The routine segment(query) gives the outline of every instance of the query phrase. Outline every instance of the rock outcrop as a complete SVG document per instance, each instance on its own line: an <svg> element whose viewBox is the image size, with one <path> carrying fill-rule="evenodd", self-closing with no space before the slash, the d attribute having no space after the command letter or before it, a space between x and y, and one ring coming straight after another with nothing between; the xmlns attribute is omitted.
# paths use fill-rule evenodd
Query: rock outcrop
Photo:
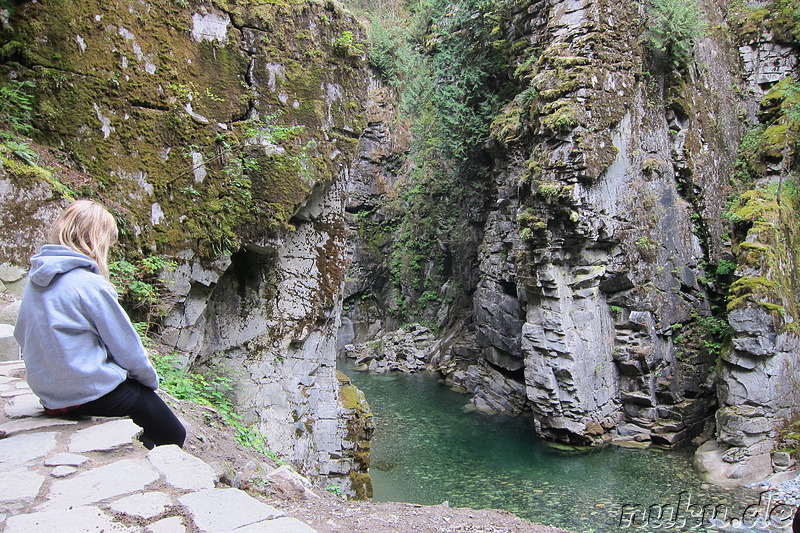
<svg viewBox="0 0 800 533"><path fill-rule="evenodd" d="M444 288L425 318L445 329L442 342L422 359L452 385L471 394L476 407L484 412L532 413L540 435L580 445L679 446L715 437L730 469L723 477L740 484L765 475L778 432L799 404L793 389L797 343L794 321L794 238L792 202L765 208L775 197L748 192L737 209L743 213L732 229L729 195L742 193L735 175L737 154L748 127L766 128L757 155L760 187L786 180L791 163L784 112L795 100L788 85L797 66L796 44L790 44L792 28L772 31L747 7L740 23L725 3L701 2L707 27L729 27L731 33L709 32L697 42L692 61L677 70L644 46L647 15L645 2L532 1L504 17L505 40L514 43L515 80L520 91L493 120L491 141L482 148L493 163L485 205L478 213L463 211L474 232L458 242L478 259L474 271L451 276L446 284L464 283L472 308L452 321ZM391 280L392 228L399 216L410 225L431 223L385 209L405 191L402 153L382 151L362 177L393 176L361 186L351 210L365 213L360 222L365 234L357 241L353 277L362 282L352 296L347 331L340 346L391 337L392 322L383 315L404 286ZM371 353L359 356L374 369L403 367ZM419 272L443 272L452 266L414 258ZM363 283L365 271L382 273ZM382 320L363 324L370 312Z"/></svg>
<svg viewBox="0 0 800 533"><path fill-rule="evenodd" d="M118 217L126 258L173 257L178 267L162 274L171 291L144 319L163 313L162 341L186 354L188 366L225 366L237 381L237 400L245 422L259 425L276 451L312 474L329 475L348 492L369 495L366 452L371 428L366 403L335 370L335 353L347 347L372 369L437 370L450 385L470 393L479 411L532 414L541 436L580 445L681 446L716 429L717 451L730 466L726 479L749 480L764 475L780 427L799 404L788 376L796 370L794 235L792 207L758 190L742 196L732 231L726 213L740 143L750 125L761 129L756 186L781 185L792 169L788 119L791 76L797 68L796 44L778 32L736 28L726 2L701 1L707 26L732 30L709 32L697 41L692 62L677 68L645 46L646 2L531 0L500 13L492 34L506 39L510 73L504 87L485 87L506 97L480 150L476 174L429 196L435 202L472 185L479 192L445 204L459 213L440 213L434 205L420 221L403 192L421 197L419 173L442 174L405 157L412 148L408 123L399 119L395 91L373 81L365 62L364 32L354 17L334 2L209 3L112 1L48 6L25 1L1 16L3 88L35 96L31 124L44 167L19 163L32 156L17 146L0 152L0 288L8 300L20 295L27 258L42 241L46 225L66 198L89 195L106 201ZM408 316L442 329L442 339L429 339L421 329L394 333ZM424 224L426 242L414 241ZM458 236L429 234L443 228ZM393 253L399 240L407 253Z"/></svg>
<svg viewBox="0 0 800 533"><path fill-rule="evenodd" d="M146 322L163 313L162 342L187 354L188 366L221 365L233 369L239 392L237 399L245 423L258 425L277 452L312 475L332 475L352 494L350 474L365 467L341 452L367 436L354 436L343 420L334 360L345 268L345 228L342 195L357 140L365 126L363 111L369 79L363 48L364 30L355 18L334 2L269 3L119 2L44 5L34 2L15 3L0 19L4 51L0 66L3 87L31 99L30 132L39 144L28 165L6 149L0 159L0 240L2 289L19 297L29 257L42 242L49 222L69 198L87 196L103 200L117 217L124 257L130 262L154 256L174 259L178 268L160 275L169 288L151 308L134 309Z"/></svg>
<svg viewBox="0 0 800 533"><path fill-rule="evenodd" d="M540 435L581 445L638 440L672 446L688 442L710 424L716 403L713 381L706 379L714 364L714 355L698 353L700 321L711 312L714 294L705 281L709 267L719 261L723 250L721 213L742 127L738 124L737 59L726 52L728 44L707 37L698 47L698 63L713 64L713 71L693 68L679 75L654 63L642 46L641 6L635 3L563 1L554 3L532 2L507 17L504 37L517 44L516 73L521 93L505 106L492 125L493 140L485 147L493 162L488 198L481 212L464 213L474 233L462 238L462 254L475 253L474 271L453 276L449 284L461 283L473 310L461 321L436 320L449 315L449 299L440 292L440 312L428 315L457 336L429 358L450 383L470 392L481 410L532 411ZM382 283L367 286L391 309L393 293L384 274ZM396 156L382 163L401 175L395 184L402 187L402 168ZM374 199L382 193L373 185L368 211L382 204ZM379 221L391 215L369 211L369 218ZM721 20L723 14L708 6L709 18ZM364 326L352 334L376 335ZM434 272L438 265L427 264L420 269ZM376 169L365 176L383 175Z"/></svg>

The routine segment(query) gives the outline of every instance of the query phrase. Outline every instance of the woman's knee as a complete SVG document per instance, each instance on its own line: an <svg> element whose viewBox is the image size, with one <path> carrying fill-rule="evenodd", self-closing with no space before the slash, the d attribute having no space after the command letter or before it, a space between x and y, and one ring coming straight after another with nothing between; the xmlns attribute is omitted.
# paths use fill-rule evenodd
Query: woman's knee
<svg viewBox="0 0 800 533"><path fill-rule="evenodd" d="M146 389L140 395L139 401L131 414L133 421L144 428L143 442L147 445L151 442L154 446L170 444L175 444L182 447L186 437L186 429L168 405L152 390Z"/></svg>

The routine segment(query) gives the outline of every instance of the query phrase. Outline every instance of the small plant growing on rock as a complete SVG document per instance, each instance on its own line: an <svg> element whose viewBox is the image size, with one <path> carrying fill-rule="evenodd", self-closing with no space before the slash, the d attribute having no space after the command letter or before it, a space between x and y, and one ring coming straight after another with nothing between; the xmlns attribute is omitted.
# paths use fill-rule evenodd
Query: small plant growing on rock
<svg viewBox="0 0 800 533"><path fill-rule="evenodd" d="M333 494L342 498L344 498L345 497L342 490L339 486L331 484L331 485L327 486L325 490Z"/></svg>
<svg viewBox="0 0 800 533"><path fill-rule="evenodd" d="M138 318L143 318L148 325L161 318L166 312L165 297L168 291L166 282L158 276L165 271L173 271L177 266L174 261L155 256L153 257L146 257L134 263L123 260L116 261L109 264L111 279L121 299Z"/></svg>
<svg viewBox="0 0 800 533"><path fill-rule="evenodd" d="M34 82L28 81L14 81L6 85L0 86L0 139L14 138L17 134L28 135L33 129L30 122L34 98L30 91L36 86Z"/></svg>
<svg viewBox="0 0 800 533"><path fill-rule="evenodd" d="M354 34L350 31L344 31L341 36L336 39L333 45L333 48L335 52L345 57L361 57L364 53L364 44L356 42Z"/></svg>
<svg viewBox="0 0 800 533"><path fill-rule="evenodd" d="M651 51L663 57L675 69L685 68L691 62L693 49L696 44L706 33L706 25L703 19L703 12L697 0L652 0L647 12L649 28L646 37L646 42Z"/></svg>

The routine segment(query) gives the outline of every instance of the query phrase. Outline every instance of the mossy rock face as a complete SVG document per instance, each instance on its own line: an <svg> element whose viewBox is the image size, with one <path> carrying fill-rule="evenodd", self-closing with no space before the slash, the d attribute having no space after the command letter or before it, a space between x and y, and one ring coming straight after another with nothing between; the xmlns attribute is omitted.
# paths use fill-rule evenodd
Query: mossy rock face
<svg viewBox="0 0 800 533"><path fill-rule="evenodd" d="M364 500L372 497L372 484L370 475L368 471L370 464L371 437L374 430L373 416L364 394L361 390L356 387L346 375L337 370L337 378L339 386L339 404L345 412L342 417L346 423L346 435L344 440L350 443L345 449L345 455L352 462L353 470L349 472L350 489L356 499Z"/></svg>
<svg viewBox="0 0 800 533"><path fill-rule="evenodd" d="M737 278L729 288L728 311L754 305L769 311L779 323L796 322L798 313L796 284L799 276L795 262L795 253L800 237L797 233L796 212L793 197L786 195L778 204L776 192L760 189L745 192L734 205L731 211L739 233L744 236L732 247L738 261Z"/></svg>
<svg viewBox="0 0 800 533"><path fill-rule="evenodd" d="M638 31L628 22L609 24L605 17L586 24L583 32L566 41L556 40L542 51L527 51L537 60L528 62L516 71L529 86L521 95L505 108L493 124L492 133L497 139L505 143L531 140L520 136L525 130L534 136L528 166L532 170L528 178L554 180L563 179L592 181L600 177L618 154L611 135L626 113L626 97L631 96L636 88L636 52L642 53L637 39ZM616 21L634 21L638 16L635 4L621 5L602 1L592 10L613 12ZM571 143L571 150L558 149L566 142Z"/></svg>
<svg viewBox="0 0 800 533"><path fill-rule="evenodd" d="M742 40L750 42L756 40L763 34L772 33L776 42L795 43L800 42L800 16L797 11L797 6L795 0L768 0L764 2L735 2L731 4L728 17L734 26Z"/></svg>
<svg viewBox="0 0 800 533"><path fill-rule="evenodd" d="M43 144L60 148L63 157L93 177L76 193L105 201L119 217L125 247L164 254L192 248L203 259L235 250L254 235L279 234L314 188L336 180L355 148L355 141L364 125L361 106L367 87L366 61L338 56L332 44L346 30L363 39L361 26L343 9L311 0L263 2L180 2L161 0L147 3L91 0L83 3L19 4L1 32L6 45L0 66L1 84L12 79L34 81L33 137Z"/></svg>

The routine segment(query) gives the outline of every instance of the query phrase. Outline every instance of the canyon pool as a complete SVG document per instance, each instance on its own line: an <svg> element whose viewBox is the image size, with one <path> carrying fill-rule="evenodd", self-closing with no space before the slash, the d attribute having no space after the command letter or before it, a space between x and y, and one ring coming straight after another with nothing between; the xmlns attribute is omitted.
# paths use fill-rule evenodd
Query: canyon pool
<svg viewBox="0 0 800 533"><path fill-rule="evenodd" d="M550 448L534 434L530 420L465 412L468 396L451 391L430 374L371 374L353 369L346 361L340 361L340 367L365 394L376 419L370 469L376 502L394 501L436 505L447 501L452 507L495 508L508 510L528 520L580 532L635 531L762 531L758 517L769 517L771 525L783 523L793 510L770 504L768 494L748 489L727 490L701 483L692 469L692 449L671 451L627 449L612 447L582 454Z"/></svg>

